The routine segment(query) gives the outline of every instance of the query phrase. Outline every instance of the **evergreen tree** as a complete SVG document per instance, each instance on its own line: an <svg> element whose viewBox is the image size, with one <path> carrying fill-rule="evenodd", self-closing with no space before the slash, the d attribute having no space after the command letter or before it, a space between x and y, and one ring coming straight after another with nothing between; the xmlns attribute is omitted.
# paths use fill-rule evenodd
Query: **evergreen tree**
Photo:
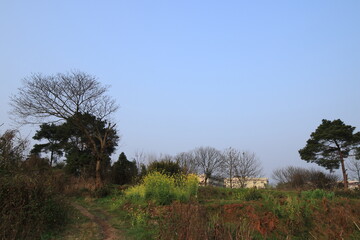
<svg viewBox="0 0 360 240"><path fill-rule="evenodd" d="M347 179L347 175L345 167L345 160L350 154L354 154L359 149L360 143L360 132L354 133L355 128L349 125L345 125L340 119L332 121L326 120L324 119L315 131L311 135L305 147L299 150L299 153L302 159L308 162L313 162L331 171L337 169L341 166L343 176L344 186L346 189L348 185Z"/></svg>
<svg viewBox="0 0 360 240"><path fill-rule="evenodd" d="M130 184L134 181L137 175L138 171L135 161L129 161L126 156L124 152L122 152L119 156L118 161L113 164L112 169L112 182L119 185Z"/></svg>
<svg viewBox="0 0 360 240"><path fill-rule="evenodd" d="M49 165L52 166L52 164L57 162L58 157L61 157L63 154L63 149L64 143L62 142L64 139L63 130L62 132L61 126L56 125L52 123L52 124L45 123L41 125L40 124L40 128L33 137L33 139L37 140L41 140L46 139L48 143L38 144L34 144L33 149L32 148L31 153L37 155L43 152L47 153L50 152Z"/></svg>
<svg viewBox="0 0 360 240"><path fill-rule="evenodd" d="M107 128L107 122L101 120L90 114L84 114L78 113L66 120L66 122L60 125L48 124L41 125L40 129L33 138L39 140L46 139L48 143L35 145L32 152L37 154L41 152L47 152L52 151L51 156L55 154L59 155L65 152L66 163L65 170L70 173L78 176L81 175L83 176L100 178L102 181L110 167L110 156L115 150L119 138L115 130Z"/></svg>

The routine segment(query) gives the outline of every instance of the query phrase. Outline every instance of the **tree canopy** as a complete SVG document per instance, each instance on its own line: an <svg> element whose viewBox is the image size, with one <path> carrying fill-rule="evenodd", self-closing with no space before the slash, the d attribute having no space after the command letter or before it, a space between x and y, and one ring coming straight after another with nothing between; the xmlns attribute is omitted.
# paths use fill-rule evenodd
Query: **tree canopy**
<svg viewBox="0 0 360 240"><path fill-rule="evenodd" d="M182 173L182 169L178 163L167 159L162 159L162 160L151 162L148 167L148 172L160 172L167 175L172 176Z"/></svg>
<svg viewBox="0 0 360 240"><path fill-rule="evenodd" d="M50 118L54 120L65 120L73 116L77 113L90 113L100 119L104 119L117 110L118 107L113 99L106 95L108 87L102 86L96 77L80 71L72 71L67 73L59 73L55 75L45 75L37 73L23 79L23 87L18 89L18 94L11 97L11 105L13 109L12 114L14 114L17 121L24 123L42 123L45 119L47 122Z"/></svg>
<svg viewBox="0 0 360 240"><path fill-rule="evenodd" d="M41 125L40 124L40 129L37 131L33 137L34 140L39 140L39 141L44 139L48 141L46 143L38 144L34 144L33 149L32 148L31 153L37 155L43 152L47 153L50 152L50 154L49 165L52 166L52 164L57 162L57 158L62 156L63 154L63 147L64 143L63 142L65 138L64 133L64 132L61 127L56 125L53 123L51 124L45 123Z"/></svg>
<svg viewBox="0 0 360 240"><path fill-rule="evenodd" d="M42 124L33 138L37 140L41 140L45 139L49 142L42 144L35 144L31 153L50 152L50 157L52 158L54 154L59 155L65 154L67 163L65 168L70 174L78 175L95 176L96 160L98 156L97 154L101 154L102 160L101 164L102 166L101 174L104 175L106 167L110 167L110 156L114 151L119 138L114 128L110 130L106 128L106 121L102 121L98 119L90 114L81 114L79 113L68 119L62 124ZM86 126L85 130L78 127L80 121L82 126ZM102 143L102 136L106 136L105 144ZM75 120L77 124L74 123Z"/></svg>
<svg viewBox="0 0 360 240"><path fill-rule="evenodd" d="M112 181L113 183L123 185L132 183L135 179L138 173L138 169L135 161L129 161L126 156L124 152L122 152L119 156L118 161L113 164L112 169Z"/></svg>
<svg viewBox="0 0 360 240"><path fill-rule="evenodd" d="M331 121L323 119L322 122L314 132L310 136L305 147L299 150L300 157L305 161L315 163L331 171L337 169L341 166L345 188L347 188L347 175L344 162L348 156L358 151L360 144L360 132L354 133L355 127L349 125L345 125L340 119Z"/></svg>
<svg viewBox="0 0 360 240"><path fill-rule="evenodd" d="M208 178L212 177L214 173L220 171L224 160L223 156L220 151L212 147L200 147L194 150L194 158L199 169L205 176L205 185L207 185L207 182Z"/></svg>

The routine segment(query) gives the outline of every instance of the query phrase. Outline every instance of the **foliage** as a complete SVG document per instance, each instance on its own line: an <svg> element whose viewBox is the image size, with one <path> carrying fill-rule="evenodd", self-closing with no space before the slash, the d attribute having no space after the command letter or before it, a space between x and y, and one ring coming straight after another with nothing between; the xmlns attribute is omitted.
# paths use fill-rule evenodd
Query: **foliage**
<svg viewBox="0 0 360 240"><path fill-rule="evenodd" d="M339 199L334 197L333 193L322 190L317 190L302 192L261 189L231 189L212 187L200 187L198 194L202 201L190 201L185 203L180 201L173 201L167 205L155 204L154 200L145 203L145 184L125 190L125 197L128 201L123 201L121 196L112 195L95 201L107 208L115 209L120 207L120 211L128 211L129 231L137 239L234 239L342 239L355 239L358 235L358 230L354 224L359 224L357 219L360 213L360 203L356 200ZM173 180L175 188L181 185L179 180ZM135 193L142 197L142 201L136 201ZM162 178L158 177L156 181L166 182ZM132 192L133 200L127 197ZM202 203L206 199L206 204Z"/></svg>
<svg viewBox="0 0 360 240"><path fill-rule="evenodd" d="M176 180L177 177L173 176L169 176L165 174L157 172L152 172L147 175L144 179L142 185L135 186L130 188L125 191L126 198L132 201L138 201L139 199L143 201L153 201L159 205L166 205L171 203L172 201L177 200L185 202L185 201L189 201L191 197L196 197L197 191L198 181L196 175L188 175L180 179Z"/></svg>
<svg viewBox="0 0 360 240"><path fill-rule="evenodd" d="M145 193L145 200L155 200L156 203L160 205L165 205L170 203L174 200L176 199L175 186L175 179L164 174L159 173L157 172L156 172L148 174L144 179Z"/></svg>
<svg viewBox="0 0 360 240"><path fill-rule="evenodd" d="M94 191L92 193L93 196L97 198L102 198L107 196L111 194L111 187L108 185L104 185L99 188L94 189Z"/></svg>
<svg viewBox="0 0 360 240"><path fill-rule="evenodd" d="M55 156L61 156L65 151L66 161L65 171L76 176L92 177L96 177L96 163L100 158L100 173L102 178L104 178L110 166L110 156L114 151L119 138L116 133L115 129L108 129L106 121L98 119L93 115L86 113L82 114L78 113L73 116L68 118L65 122L59 125L51 124L42 124L33 139L40 140L46 139L49 143L41 144L36 144L31 152L37 154L50 151L50 165L56 159Z"/></svg>
<svg viewBox="0 0 360 240"><path fill-rule="evenodd" d="M126 199L127 199L133 203L136 203L138 201L144 201L145 197L145 186L141 184L141 185L134 186L129 188L126 191L125 189L125 193Z"/></svg>
<svg viewBox="0 0 360 240"><path fill-rule="evenodd" d="M109 128L107 122L87 113L83 114L78 113L67 120L63 126L66 130L67 134L67 143L66 147L67 153L67 164L74 166L77 172L81 174L81 170L82 165L78 165L75 163L82 164L86 167L91 169L91 172L85 172L86 175L103 179L110 167L110 156L115 150L115 148L119 139L115 129ZM79 158L83 161L78 162ZM76 161L73 163L70 161ZM98 165L99 169L96 169ZM98 176L95 174L101 174Z"/></svg>
<svg viewBox="0 0 360 240"><path fill-rule="evenodd" d="M47 153L50 152L50 159L49 163L51 167L53 163L57 163L57 159L63 155L63 147L61 147L65 144L61 141L64 141L64 135L63 137L64 132L61 128L53 123L51 124L45 123L41 125L40 124L40 128L33 137L34 140L41 140L46 139L48 143L38 144L34 144L33 149L32 148L31 153L36 154L43 152Z"/></svg>
<svg viewBox="0 0 360 240"><path fill-rule="evenodd" d="M351 190L347 190L339 189L334 192L335 194L335 196L340 197L351 199L360 199L360 190L358 187L357 189Z"/></svg>
<svg viewBox="0 0 360 240"><path fill-rule="evenodd" d="M138 171L135 160L132 162L128 161L126 155L122 152L119 156L118 161L114 163L111 169L111 179L112 183L121 185L133 183L137 175Z"/></svg>
<svg viewBox="0 0 360 240"><path fill-rule="evenodd" d="M332 121L323 119L321 124L318 127L311 135L305 147L299 150L299 153L302 159L306 161L315 163L330 170L338 169L341 165L345 187L347 187L347 176L344 161L349 155L351 152L355 152L360 146L360 132L354 133L355 128L349 125L345 125L340 119Z"/></svg>
<svg viewBox="0 0 360 240"><path fill-rule="evenodd" d="M73 144L81 151L85 146L95 160L95 168L96 188L102 185L105 171L104 166L110 166L109 161L109 155L113 152L118 140L114 124L109 121L109 116L116 111L118 107L113 99L106 95L107 87L102 86L94 76L78 71L73 71L65 74L61 73L54 75L45 76L41 74L34 74L24 79L22 88L19 88L19 93L11 97L12 113L16 120L22 123L42 123L46 120L53 122L62 122L69 127L67 133L70 133Z"/></svg>
<svg viewBox="0 0 360 240"><path fill-rule="evenodd" d="M95 177L95 166L96 162L90 151L86 149L79 149L75 146L71 148L70 145L66 151L66 159L65 161L66 163L64 167L65 171L69 174L79 177L79 176L88 178L91 177Z"/></svg>
<svg viewBox="0 0 360 240"><path fill-rule="evenodd" d="M331 192L325 191L321 189L317 189L313 190L305 191L301 192L301 196L302 198L307 200L316 199L323 199L325 198L330 200L334 198L335 196L334 192Z"/></svg>
<svg viewBox="0 0 360 240"><path fill-rule="evenodd" d="M262 195L261 191L253 188L249 189L237 189L239 190L235 191L235 195L236 199L245 201L249 201L262 199Z"/></svg>
<svg viewBox="0 0 360 240"><path fill-rule="evenodd" d="M159 161L155 161L149 164L147 168L148 172L160 172L167 175L172 176L174 176L179 174L183 171L182 170L178 163L174 162L170 160L161 160Z"/></svg>
<svg viewBox="0 0 360 240"><path fill-rule="evenodd" d="M67 205L62 197L59 196L52 185L43 177L29 176L22 174L18 174L11 176L5 176L1 177L0 182L0 239L38 239L46 231L52 231L60 228L66 223L68 210Z"/></svg>

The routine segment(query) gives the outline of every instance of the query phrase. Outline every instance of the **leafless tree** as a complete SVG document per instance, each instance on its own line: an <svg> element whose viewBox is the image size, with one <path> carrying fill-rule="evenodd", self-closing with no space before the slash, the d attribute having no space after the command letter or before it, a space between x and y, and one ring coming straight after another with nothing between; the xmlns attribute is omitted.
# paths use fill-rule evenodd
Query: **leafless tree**
<svg viewBox="0 0 360 240"><path fill-rule="evenodd" d="M207 185L207 181L216 171L220 170L221 166L223 162L223 157L220 151L212 147L200 147L196 149L195 149L193 153L194 154L194 158L199 169L205 176L205 186Z"/></svg>
<svg viewBox="0 0 360 240"><path fill-rule="evenodd" d="M47 76L40 74L34 74L28 77L23 80L23 87L18 89L18 94L11 97L11 103L12 109L11 113L18 122L26 124L38 124L46 121L65 121L72 118L73 124L79 128L92 145L91 148L96 159L96 180L97 186L102 185L101 172L100 168L104 150L107 146L108 136L115 128L116 124L112 123L108 117L118 109L115 100L106 95L108 87L102 86L94 76L78 71L73 71L65 74L61 73ZM99 120L106 121L106 126L105 131L93 131L88 129L79 118L79 122L73 117L79 114L90 114ZM100 147L96 144L98 140Z"/></svg>
<svg viewBox="0 0 360 240"><path fill-rule="evenodd" d="M338 176L333 174L327 174L315 169L308 169L299 167L289 166L288 167L280 168L273 171L272 178L277 181L277 188L288 188L292 189L305 188L329 188L334 187L338 179Z"/></svg>
<svg viewBox="0 0 360 240"><path fill-rule="evenodd" d="M65 74L61 73L47 76L40 74L33 74L29 77L23 79L23 87L18 89L18 94L12 96L10 104L12 108L11 114L15 116L14 119L23 123L32 123L36 124L40 123L45 119L53 118L55 120L65 120L73 116L77 113L90 113L103 121L118 109L118 105L116 105L115 100L106 95L108 87L102 86L95 77L86 73L78 71L74 71Z"/></svg>
<svg viewBox="0 0 360 240"><path fill-rule="evenodd" d="M19 136L19 132L16 130L8 130L0 136L0 170L3 169L10 170L8 169L16 168L21 161L25 160L25 151L28 145L28 140L24 139Z"/></svg>
<svg viewBox="0 0 360 240"><path fill-rule="evenodd" d="M353 157L354 158L352 158L348 161L347 166L348 170L352 173L352 177L357 179L360 183L360 160L357 159Z"/></svg>
<svg viewBox="0 0 360 240"><path fill-rule="evenodd" d="M255 153L247 152L248 151L241 153L239 158L235 165L235 175L239 182L241 188L246 187L246 183L249 178L254 178L261 177L262 175L262 168L261 163L256 156Z"/></svg>
<svg viewBox="0 0 360 240"><path fill-rule="evenodd" d="M240 161L241 156L241 152L233 148L229 147L230 148L225 149L223 153L224 160L222 165L225 175L229 178L230 188L234 187L233 186L233 180L236 170L236 168Z"/></svg>
<svg viewBox="0 0 360 240"><path fill-rule="evenodd" d="M293 176L300 175L305 175L307 170L303 168L288 166L289 167L275 169L273 172L272 177L276 182L282 184L290 182L296 177Z"/></svg>
<svg viewBox="0 0 360 240"><path fill-rule="evenodd" d="M193 152L189 151L191 152L182 152L178 154L174 157L175 162L176 161L186 174L188 174L193 173L193 174L197 173L197 166L195 158Z"/></svg>
<svg viewBox="0 0 360 240"><path fill-rule="evenodd" d="M136 150L134 154L133 160L135 161L138 169L141 169L141 164L145 164L146 158L146 156L144 152L139 150Z"/></svg>

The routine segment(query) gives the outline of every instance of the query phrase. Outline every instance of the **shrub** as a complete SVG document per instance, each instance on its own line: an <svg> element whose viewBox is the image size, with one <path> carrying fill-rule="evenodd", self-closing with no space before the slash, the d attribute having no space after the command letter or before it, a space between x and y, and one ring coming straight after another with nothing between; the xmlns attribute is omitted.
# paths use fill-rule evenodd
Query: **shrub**
<svg viewBox="0 0 360 240"><path fill-rule="evenodd" d="M92 195L97 198L102 198L107 196L111 194L111 187L109 185L105 185L101 187L96 189L92 192Z"/></svg>
<svg viewBox="0 0 360 240"><path fill-rule="evenodd" d="M139 199L147 201L151 200L160 205L166 205L171 203L172 201L177 200L184 202L189 201L192 196L196 197L198 188L198 181L196 175L180 176L171 176L167 175L157 172L152 172L147 175L144 179L142 184L137 186L132 187L126 190L125 193L126 198L132 201L138 201Z"/></svg>
<svg viewBox="0 0 360 240"><path fill-rule="evenodd" d="M190 196L197 196L198 189L199 185L199 181L197 176L194 174L188 174L185 180L185 185L186 191L189 195Z"/></svg>
<svg viewBox="0 0 360 240"><path fill-rule="evenodd" d="M338 179L338 176L331 174L325 173L321 171L313 169L309 169L298 167L289 166L289 167L282 168L274 170L273 174L273 178L278 182L277 187L278 188L291 189L297 188L306 189L313 189L317 188L324 189L330 189L335 186Z"/></svg>
<svg viewBox="0 0 360 240"><path fill-rule="evenodd" d="M359 189L349 190L339 190L335 191L335 195L339 197L350 198L356 199L360 199L360 189L358 188Z"/></svg>
<svg viewBox="0 0 360 240"><path fill-rule="evenodd" d="M68 209L64 199L57 195L52 186L47 184L43 177L31 177L21 174L17 174L13 176L2 176L0 180L0 239L39 239L42 234L46 231L52 231L58 229L66 222Z"/></svg>
<svg viewBox="0 0 360 240"><path fill-rule="evenodd" d="M148 169L149 172L159 172L163 173L167 175L174 176L180 174L181 174L182 170L178 163L171 161L172 160L162 159L164 160L156 161L155 161L149 164Z"/></svg>
<svg viewBox="0 0 360 240"><path fill-rule="evenodd" d="M165 205L171 203L174 199L175 201L175 183L174 178L168 176L164 174L162 174L158 172L154 172L149 174L144 178L145 194L145 200L155 200L156 203L161 205Z"/></svg>
<svg viewBox="0 0 360 240"><path fill-rule="evenodd" d="M125 190L125 194L126 198L130 200L131 201L139 200L140 199L144 199L145 197L145 186L143 185L138 185L133 187L132 187Z"/></svg>
<svg viewBox="0 0 360 240"><path fill-rule="evenodd" d="M239 200L248 201L257 200L262 199L262 195L260 191L256 189L237 189L237 191L235 191L235 198Z"/></svg>

